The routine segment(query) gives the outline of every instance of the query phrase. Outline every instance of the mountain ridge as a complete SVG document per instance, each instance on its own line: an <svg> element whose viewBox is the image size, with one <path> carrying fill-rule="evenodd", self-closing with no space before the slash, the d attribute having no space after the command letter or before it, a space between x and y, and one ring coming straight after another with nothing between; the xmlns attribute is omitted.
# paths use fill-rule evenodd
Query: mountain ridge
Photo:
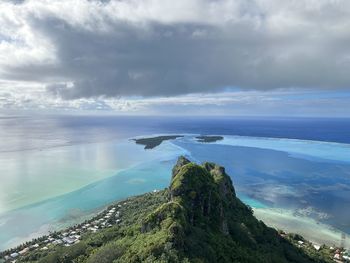
<svg viewBox="0 0 350 263"><path fill-rule="evenodd" d="M308 256L294 249L294 247L280 237L277 231L267 227L264 223L255 219L251 209L240 201L236 196L234 187L230 177L225 173L225 168L214 163L207 162L202 165L195 164L182 156L178 160L173 170L171 182L169 188L169 201L145 219L142 225L142 230L148 233L155 229L160 232L163 227L169 231L170 246L177 249L179 253L179 258L187 259L191 262L314 262ZM236 242L245 245L239 246L242 253L235 253L229 252L228 244L234 247ZM260 255L258 261L251 256L253 250L260 250ZM266 244L272 244L280 249L280 251L270 249ZM205 247L205 251L197 249ZM201 251L199 255L196 251Z"/></svg>
<svg viewBox="0 0 350 263"><path fill-rule="evenodd" d="M238 262L268 262L285 263L332 262L322 256L306 254L302 249L298 248L284 238L274 229L267 227L263 222L256 219L251 208L247 206L237 197L231 178L226 173L225 168L214 163L206 162L201 165L196 164L181 155L172 171L171 183L167 189L128 199L124 202L110 208L109 213L102 214L99 218L92 219L88 224L96 224L99 231L95 233L83 230L83 225L74 228L69 233L79 233L82 237L74 244L67 247L60 245L40 245L40 249L34 250L18 258L17 262L33 262L54 263L58 262L91 263L96 262L100 263L149 262L174 263L181 262L185 263ZM63 233L57 233L50 236L57 238ZM98 220L105 220L106 224L101 225ZM118 219L113 223L113 215Z"/></svg>

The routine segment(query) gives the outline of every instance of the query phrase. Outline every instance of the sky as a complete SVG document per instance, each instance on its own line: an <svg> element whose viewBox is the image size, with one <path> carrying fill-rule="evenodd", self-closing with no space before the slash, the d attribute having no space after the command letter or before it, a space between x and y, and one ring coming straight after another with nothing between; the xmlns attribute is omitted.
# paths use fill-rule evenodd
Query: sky
<svg viewBox="0 0 350 263"><path fill-rule="evenodd" d="M350 117L350 1L344 0L108 0L0 0L0 113L7 114L20 112L35 113L90 113L136 115L209 115Z"/></svg>

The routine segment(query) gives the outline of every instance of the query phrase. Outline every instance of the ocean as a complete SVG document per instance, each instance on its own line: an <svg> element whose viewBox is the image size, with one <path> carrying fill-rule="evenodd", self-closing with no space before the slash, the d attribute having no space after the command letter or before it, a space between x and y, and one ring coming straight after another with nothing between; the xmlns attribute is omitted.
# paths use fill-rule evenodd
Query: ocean
<svg viewBox="0 0 350 263"><path fill-rule="evenodd" d="M179 155L185 155L196 162L211 161L224 165L232 178L239 197L254 209L257 216L273 226L301 233L317 242L348 243L340 238L342 231L350 235L350 212L347 208L350 204L350 119L290 118L240 118L218 117L129 117L99 116L18 116L14 117L0 117L0 250L5 249L37 236L74 224L101 210L113 201L165 187L169 184L171 169ZM161 134L182 134L186 137L163 143L154 149L146 150L131 139L136 137L151 136ZM213 143L198 143L194 137L200 135L224 135L224 140ZM315 228L319 228L318 235L313 235Z"/></svg>

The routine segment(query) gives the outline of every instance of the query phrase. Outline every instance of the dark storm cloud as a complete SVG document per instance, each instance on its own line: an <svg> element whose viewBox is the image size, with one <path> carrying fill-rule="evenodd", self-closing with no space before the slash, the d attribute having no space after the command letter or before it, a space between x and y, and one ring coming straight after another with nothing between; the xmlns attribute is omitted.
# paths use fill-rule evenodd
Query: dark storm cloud
<svg viewBox="0 0 350 263"><path fill-rule="evenodd" d="M32 79L52 82L46 86L49 92L66 99L101 96L113 97L134 95L139 96L165 96L201 92L214 92L229 87L262 90L293 87L338 89L349 88L350 78L349 70L350 66L350 34L340 32L348 19L340 15L342 6L333 6L328 10L301 8L291 15L287 25L271 22L282 11L278 8L267 11L258 6L258 1L249 1L248 5L239 1L203 1L203 5L210 3L238 2L239 7L234 17L225 21L206 21L205 17L193 19L181 19L170 21L140 18L136 21L119 18L93 16L87 25L76 24L51 12L44 15L27 16L27 22L31 29L51 43L55 51L56 61L52 64L13 65L2 70L4 78L25 80ZM276 1L265 1L273 4L278 5ZM220 12L216 11L216 16L221 16ZM334 24L327 24L333 20Z"/></svg>

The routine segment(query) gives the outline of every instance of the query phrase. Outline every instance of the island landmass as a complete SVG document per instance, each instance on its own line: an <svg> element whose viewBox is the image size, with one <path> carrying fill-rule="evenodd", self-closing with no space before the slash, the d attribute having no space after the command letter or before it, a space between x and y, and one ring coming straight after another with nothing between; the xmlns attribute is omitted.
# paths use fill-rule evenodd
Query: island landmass
<svg viewBox="0 0 350 263"><path fill-rule="evenodd" d="M152 149L160 145L163 141L172 140L183 137L185 136L179 135L172 135L170 136L161 136L145 138L133 139L136 143L136 144L140 144L145 146L144 149Z"/></svg>
<svg viewBox="0 0 350 263"><path fill-rule="evenodd" d="M163 190L158 190L139 196L129 198L111 205L105 210L93 218L79 225L38 238L12 249L2 252L0 256L7 262L41 262L45 263L68 262L114 262L118 263L131 262L201 262L205 263L214 262L306 262L332 262L338 256L341 263L346 261L344 249L324 246L316 247L299 235L285 233L266 226L263 222L256 219L251 208L243 203L236 195L231 179L226 173L224 168L214 163L195 164L184 157L180 157L173 169L170 186Z"/></svg>
<svg viewBox="0 0 350 263"><path fill-rule="evenodd" d="M224 137L222 136L211 136L205 135L207 136L198 136L194 138L196 138L198 142L209 143L219 141L224 139Z"/></svg>

